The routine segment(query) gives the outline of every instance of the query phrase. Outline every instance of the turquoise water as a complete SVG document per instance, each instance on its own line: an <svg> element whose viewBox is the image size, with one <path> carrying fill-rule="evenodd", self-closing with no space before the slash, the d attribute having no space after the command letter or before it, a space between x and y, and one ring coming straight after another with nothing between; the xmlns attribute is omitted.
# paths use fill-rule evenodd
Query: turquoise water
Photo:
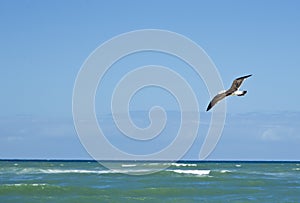
<svg viewBox="0 0 300 203"><path fill-rule="evenodd" d="M165 162L112 162L112 165L119 165L113 169L109 169L96 162L71 161L0 161L0 202L99 202L300 202L300 163L292 162L184 162L177 163Z"/></svg>

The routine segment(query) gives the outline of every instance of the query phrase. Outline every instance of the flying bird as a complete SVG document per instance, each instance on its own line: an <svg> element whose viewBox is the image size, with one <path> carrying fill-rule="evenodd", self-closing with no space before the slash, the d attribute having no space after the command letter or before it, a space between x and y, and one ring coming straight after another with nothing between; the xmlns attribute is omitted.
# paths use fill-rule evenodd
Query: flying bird
<svg viewBox="0 0 300 203"><path fill-rule="evenodd" d="M228 90L224 91L221 92L214 97L210 102L206 110L207 111L208 111L218 102L226 97L231 95L234 96L234 95L239 96L243 96L248 92L246 91L240 91L239 88L244 80L249 77L253 75L251 74L249 75L243 76L238 78L234 80L231 86Z"/></svg>

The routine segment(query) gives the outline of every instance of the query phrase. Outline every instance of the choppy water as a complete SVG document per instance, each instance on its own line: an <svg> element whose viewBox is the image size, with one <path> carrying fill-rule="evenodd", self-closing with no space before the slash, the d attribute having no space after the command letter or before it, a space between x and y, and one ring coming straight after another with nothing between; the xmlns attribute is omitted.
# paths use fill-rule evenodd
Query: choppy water
<svg viewBox="0 0 300 203"><path fill-rule="evenodd" d="M114 162L110 164L119 166L112 169L105 168L97 162L67 161L0 161L0 202L300 202L300 163L292 162L189 162L172 163L168 162ZM128 175L133 173L141 175Z"/></svg>

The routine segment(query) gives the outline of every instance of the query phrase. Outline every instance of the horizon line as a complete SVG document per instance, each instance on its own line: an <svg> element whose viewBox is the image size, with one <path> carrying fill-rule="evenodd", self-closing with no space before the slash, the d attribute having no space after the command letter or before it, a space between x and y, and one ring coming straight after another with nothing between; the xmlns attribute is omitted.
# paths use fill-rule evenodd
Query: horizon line
<svg viewBox="0 0 300 203"><path fill-rule="evenodd" d="M278 163L299 163L300 161L300 160L244 160L240 159L232 160L228 159L224 160L197 160L193 159L175 160L104 160L84 159L72 159L52 158L49 159L43 158L0 158L0 161L13 161L28 162L32 161L33 162L176 162L180 163L181 162L185 162L214 163L223 163L221 162L228 163Z"/></svg>

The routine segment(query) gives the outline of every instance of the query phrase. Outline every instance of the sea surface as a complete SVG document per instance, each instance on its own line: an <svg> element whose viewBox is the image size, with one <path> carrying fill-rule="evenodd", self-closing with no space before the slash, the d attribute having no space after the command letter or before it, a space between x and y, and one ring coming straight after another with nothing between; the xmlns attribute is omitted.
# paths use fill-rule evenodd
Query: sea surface
<svg viewBox="0 0 300 203"><path fill-rule="evenodd" d="M2 160L0 164L0 203L17 202L27 203L40 202L85 202L300 202L300 162L176 162L105 162L106 167L94 161L28 161L12 160L8 161Z"/></svg>

